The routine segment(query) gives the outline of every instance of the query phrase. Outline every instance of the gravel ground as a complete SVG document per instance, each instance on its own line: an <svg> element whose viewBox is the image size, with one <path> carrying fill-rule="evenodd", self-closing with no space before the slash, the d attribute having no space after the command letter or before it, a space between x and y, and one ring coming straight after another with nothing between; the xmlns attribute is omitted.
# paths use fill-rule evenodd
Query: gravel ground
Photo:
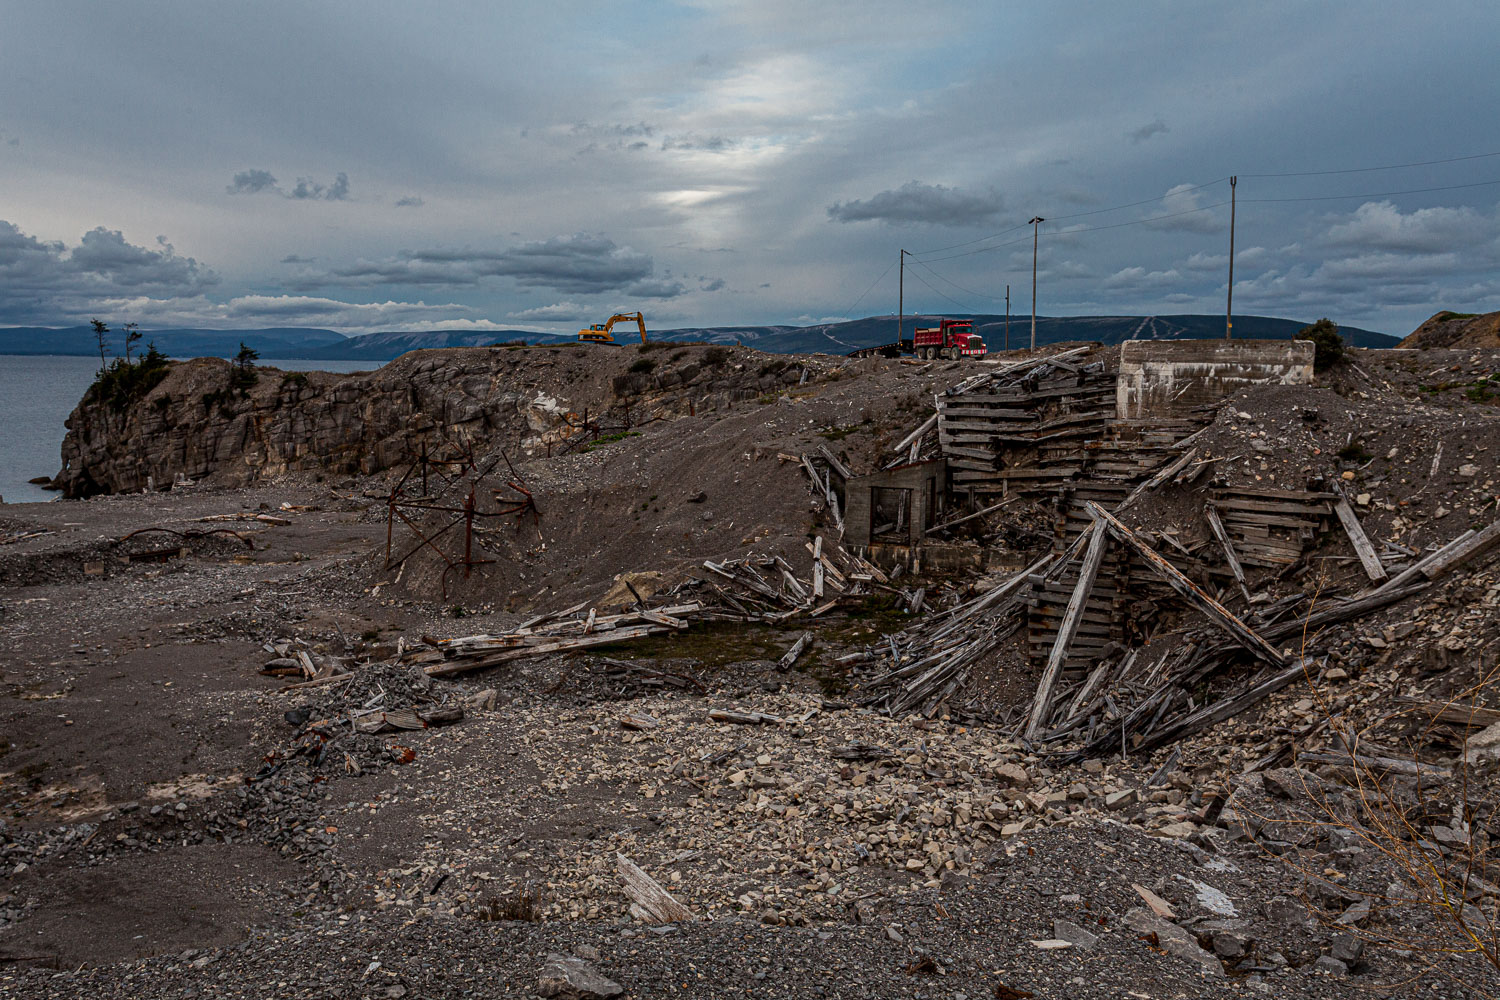
<svg viewBox="0 0 1500 1000"><path fill-rule="evenodd" d="M393 663L397 641L505 630L520 612L499 599L424 600L381 569L384 517L360 492L377 484L287 482L236 490L208 489L4 508L0 531L50 531L0 551L0 996L535 996L550 954L573 955L635 996L1190 997L1229 995L1459 997L1500 989L1477 956L1451 955L1426 972L1423 952L1385 940L1428 928L1420 911L1349 915L1361 891L1384 892L1396 873L1379 851L1320 825L1298 784L1336 776L1279 771L1241 781L1242 765L1335 705L1385 744L1411 729L1391 712L1397 696L1443 699L1467 687L1470 657L1495 638L1500 588L1493 566L1475 566L1422 596L1329 636L1335 674L1289 689L1169 756L1061 765L989 726L880 716L858 709L832 657L902 623L899 613L843 608L817 625L815 651L785 675L771 663L801 629L724 626L579 657L529 660L449 681L426 680ZM1492 517L1492 409L1458 392L1416 388L1439 363L1467 378L1482 359L1362 354L1323 387L1267 390L1230 405L1204 440L1207 456L1273 449L1223 466L1224 483L1284 482L1348 472L1370 535L1427 545ZM750 518L796 548L819 511L777 451L861 419L854 395L758 407L761 455L715 469L708 504L683 505L681 517ZM527 480L574 497L625 471L681 491L701 449L751 431L728 415L697 431L686 419L597 453L527 467ZM650 509L587 558L544 563L545 581L597 565L526 600L554 607L569 587L599 595L619 572L669 568L666 550L649 545ZM695 912L693 922L656 927L632 919L616 873L617 855L629 857ZM346 684L302 689L260 672L281 645L356 674ZM426 729L349 733L350 714L463 705L463 720ZM921 411L893 408L844 440L852 462ZM868 373L882 387L926 391L939 372L886 364ZM746 505L770 482L788 499L745 512L714 501L738 479ZM1455 823L1488 824L1494 779L1483 776ZM745 551L738 526L687 545L692 555ZM752 728L709 720L710 708L756 710L786 721ZM1423 758L1451 765L1463 738L1428 732ZM184 553L137 528L245 533L177 539ZM703 687L663 685L651 670L693 677ZM1338 564L1331 585L1351 581L1359 566ZM625 713L657 721L645 730L621 726ZM1429 473L1438 440L1448 457ZM1170 496L1149 516L1172 517Z"/></svg>

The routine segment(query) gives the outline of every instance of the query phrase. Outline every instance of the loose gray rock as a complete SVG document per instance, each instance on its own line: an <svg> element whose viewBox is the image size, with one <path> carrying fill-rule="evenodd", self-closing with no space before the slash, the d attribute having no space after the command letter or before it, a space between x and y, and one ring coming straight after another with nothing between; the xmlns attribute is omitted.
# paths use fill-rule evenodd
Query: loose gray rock
<svg viewBox="0 0 1500 1000"><path fill-rule="evenodd" d="M1053 922L1053 938L1067 941L1076 948L1083 950L1091 949L1098 941L1098 936L1067 920L1056 918Z"/></svg>
<svg viewBox="0 0 1500 1000"><path fill-rule="evenodd" d="M603 1000L623 994L624 988L601 974L581 959L550 952L539 975L538 992L545 997L555 997L564 1000Z"/></svg>

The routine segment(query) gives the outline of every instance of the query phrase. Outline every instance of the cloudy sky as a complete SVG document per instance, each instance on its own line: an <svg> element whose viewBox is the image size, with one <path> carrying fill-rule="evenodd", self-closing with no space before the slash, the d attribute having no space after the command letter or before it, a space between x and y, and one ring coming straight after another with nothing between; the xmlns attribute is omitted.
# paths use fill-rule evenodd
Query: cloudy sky
<svg viewBox="0 0 1500 1000"><path fill-rule="evenodd" d="M319 326L350 333L460 327L570 330L620 309L643 309L652 327L795 323L895 312L898 249L916 252L906 269L906 311L1002 312L1008 283L1016 313L1030 311L1031 217L1040 214L1039 309L1043 314L1222 312L1229 245L1229 175L1238 174L1235 312L1333 320L1403 335L1437 309L1500 310L1500 154L1500 110L1500 4L1485 2L1156 3L794 2L640 4L270 0L248 5L132 0L0 1L0 325L71 325L96 315L144 326Z"/></svg>

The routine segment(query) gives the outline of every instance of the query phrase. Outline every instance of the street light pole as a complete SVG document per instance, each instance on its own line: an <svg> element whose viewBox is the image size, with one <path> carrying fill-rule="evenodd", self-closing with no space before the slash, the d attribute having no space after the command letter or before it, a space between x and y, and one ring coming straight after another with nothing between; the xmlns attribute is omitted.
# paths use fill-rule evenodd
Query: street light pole
<svg viewBox="0 0 1500 1000"><path fill-rule="evenodd" d="M1031 341L1031 349L1035 351L1036 345L1036 285L1037 263L1037 245L1039 224L1045 221L1041 216L1035 216L1030 221L1034 228L1032 298Z"/></svg>

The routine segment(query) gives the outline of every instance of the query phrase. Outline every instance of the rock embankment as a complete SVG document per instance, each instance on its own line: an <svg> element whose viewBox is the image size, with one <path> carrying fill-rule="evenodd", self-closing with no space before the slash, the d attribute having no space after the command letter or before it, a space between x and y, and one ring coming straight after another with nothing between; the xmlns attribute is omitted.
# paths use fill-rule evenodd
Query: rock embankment
<svg viewBox="0 0 1500 1000"><path fill-rule="evenodd" d="M1483 314L1464 314L1445 310L1434 315L1398 344L1399 348L1427 349L1436 348L1468 349L1473 348L1500 348L1500 311Z"/></svg>
<svg viewBox="0 0 1500 1000"><path fill-rule="evenodd" d="M179 477L238 487L296 472L342 475L371 474L409 462L425 444L431 456L484 452L499 444L521 457L545 455L580 435L617 432L648 422L713 411L797 382L803 369L797 360L720 347L655 345L637 350L592 347L447 349L412 352L374 372L345 375L257 368L255 384L235 389L232 365L221 359L200 359L174 364L166 379L124 409L86 398L69 416L57 484L69 498L166 487Z"/></svg>

